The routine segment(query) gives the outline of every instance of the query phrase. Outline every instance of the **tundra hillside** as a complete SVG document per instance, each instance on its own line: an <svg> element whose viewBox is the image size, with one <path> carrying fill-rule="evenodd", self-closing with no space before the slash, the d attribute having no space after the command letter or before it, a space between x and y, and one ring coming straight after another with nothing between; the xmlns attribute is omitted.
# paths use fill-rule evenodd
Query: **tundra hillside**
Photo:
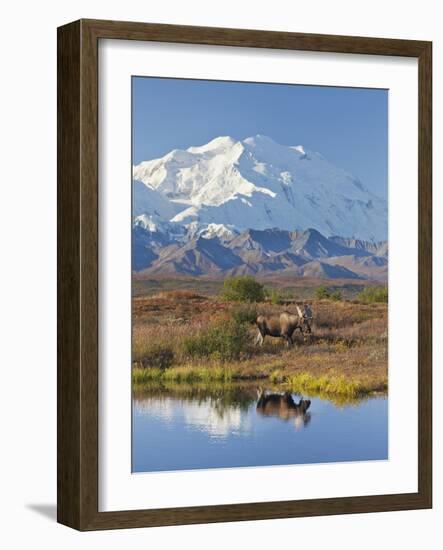
<svg viewBox="0 0 443 550"><path fill-rule="evenodd" d="M133 382L135 390L153 382L213 383L240 380L265 380L299 393L357 398L376 392L387 392L387 290L382 287L365 286L351 299L342 299L346 292L328 289L327 282L311 287L312 298L308 300L313 313L312 334L294 333L294 346L287 346L282 338L266 338L262 346L256 345L258 329L255 322L258 315L278 315L285 311L296 313L296 306L302 302L292 294L278 289L267 289L251 278L238 277L225 280L225 285L217 291L212 285L205 295L193 290L188 280L186 289L166 290L134 295L133 302ZM227 283L235 281L242 286L249 278L248 296L236 295L236 289Z"/></svg>

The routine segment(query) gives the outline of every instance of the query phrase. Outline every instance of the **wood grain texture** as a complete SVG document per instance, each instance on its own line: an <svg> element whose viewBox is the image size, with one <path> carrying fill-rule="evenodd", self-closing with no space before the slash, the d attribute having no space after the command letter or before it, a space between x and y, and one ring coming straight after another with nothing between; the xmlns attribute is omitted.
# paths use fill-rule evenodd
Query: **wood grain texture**
<svg viewBox="0 0 443 550"><path fill-rule="evenodd" d="M80 530L88 530L248 520L428 508L432 506L432 381L431 358L432 241L431 222L432 100L431 93L432 51L430 42L274 32L254 30L223 29L108 21L82 20L58 28L58 522ZM407 494L194 507L111 512L98 512L98 208L98 41L103 38L311 51L418 57L419 61L419 267L419 442L419 487L417 493Z"/></svg>
<svg viewBox="0 0 443 550"><path fill-rule="evenodd" d="M432 508L432 46L429 42L421 53L419 60L419 136L418 183L419 187L418 200L419 235L419 249L418 253L419 265L419 310L418 367L419 371L418 376L419 410L418 415L419 445L419 490Z"/></svg>
<svg viewBox="0 0 443 550"><path fill-rule="evenodd" d="M59 30L58 35L57 127L58 135L57 166L58 191L57 204L57 248L58 260L57 283L57 326L58 334L57 357L57 411L58 415L57 430L57 513L59 522L74 526L79 525L79 512L81 504L80 483L80 409L82 405L80 397L80 353L79 342L80 320L80 246L80 187L80 46L79 37L80 23L78 22Z"/></svg>
<svg viewBox="0 0 443 550"><path fill-rule="evenodd" d="M81 20L95 36L102 38L198 44L293 50L362 54L385 55L418 57L427 43L420 41L363 37L296 33L238 29L154 24L131 22L91 20Z"/></svg>

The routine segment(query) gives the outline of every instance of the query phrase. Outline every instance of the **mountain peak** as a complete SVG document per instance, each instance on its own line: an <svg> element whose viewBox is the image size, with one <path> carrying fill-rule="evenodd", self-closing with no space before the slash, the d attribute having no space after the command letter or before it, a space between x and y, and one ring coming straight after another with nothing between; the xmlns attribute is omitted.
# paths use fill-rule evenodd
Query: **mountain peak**
<svg viewBox="0 0 443 550"><path fill-rule="evenodd" d="M159 159L144 162L134 167L133 177L148 189L152 199L139 190L143 205L139 205L137 196L134 201L134 209L138 215L144 213L166 215L166 220L184 227L192 223L223 225L242 231L249 229L263 230L276 227L289 231L313 229L327 236L336 235L367 240L385 240L387 233L387 202L372 194L350 174L329 162L319 154L306 151L302 145L288 146L279 144L267 136L258 134L239 141L230 136L218 136L206 144L171 153ZM149 208L149 199L159 206L154 209Z"/></svg>
<svg viewBox="0 0 443 550"><path fill-rule="evenodd" d="M220 136L213 139L207 143L200 146L195 146L187 148L187 152L195 154L196 153L202 153L212 151L218 151L222 152L223 150L228 149L234 146L238 141L230 136Z"/></svg>

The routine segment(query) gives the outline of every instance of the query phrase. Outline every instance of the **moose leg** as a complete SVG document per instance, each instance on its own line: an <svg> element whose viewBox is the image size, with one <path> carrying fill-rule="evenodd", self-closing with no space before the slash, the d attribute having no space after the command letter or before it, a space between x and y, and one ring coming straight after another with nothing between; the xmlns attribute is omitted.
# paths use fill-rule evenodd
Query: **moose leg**
<svg viewBox="0 0 443 550"><path fill-rule="evenodd" d="M303 336L303 340L306 341L306 338L304 334L303 326L299 325L295 328L294 333L294 335L296 330L299 330L301 335Z"/></svg>
<svg viewBox="0 0 443 550"><path fill-rule="evenodd" d="M311 334L312 332L311 327L308 321L305 321L304 328L304 330L302 331L305 343L310 341Z"/></svg>
<svg viewBox="0 0 443 550"><path fill-rule="evenodd" d="M255 342L255 345L259 345L261 346L263 345L264 337L259 329L258 332Z"/></svg>
<svg viewBox="0 0 443 550"><path fill-rule="evenodd" d="M261 337L261 334L259 330L254 341L254 345L258 345Z"/></svg>

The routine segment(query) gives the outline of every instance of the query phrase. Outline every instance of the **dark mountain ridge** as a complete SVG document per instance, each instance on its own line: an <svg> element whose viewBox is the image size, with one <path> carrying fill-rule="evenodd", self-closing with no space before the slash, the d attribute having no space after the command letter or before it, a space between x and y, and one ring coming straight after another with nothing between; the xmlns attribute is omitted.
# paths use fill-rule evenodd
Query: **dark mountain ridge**
<svg viewBox="0 0 443 550"><path fill-rule="evenodd" d="M178 274L198 276L205 275L223 276L230 275L267 275L273 273L297 277L306 277L387 280L387 243L365 241L335 237L327 238L314 228L303 231L289 231L277 229L268 229L260 230L250 229L222 240L216 236L185 236L178 238L160 230L152 231L139 225L133 225L133 270L147 275L164 274Z"/></svg>

